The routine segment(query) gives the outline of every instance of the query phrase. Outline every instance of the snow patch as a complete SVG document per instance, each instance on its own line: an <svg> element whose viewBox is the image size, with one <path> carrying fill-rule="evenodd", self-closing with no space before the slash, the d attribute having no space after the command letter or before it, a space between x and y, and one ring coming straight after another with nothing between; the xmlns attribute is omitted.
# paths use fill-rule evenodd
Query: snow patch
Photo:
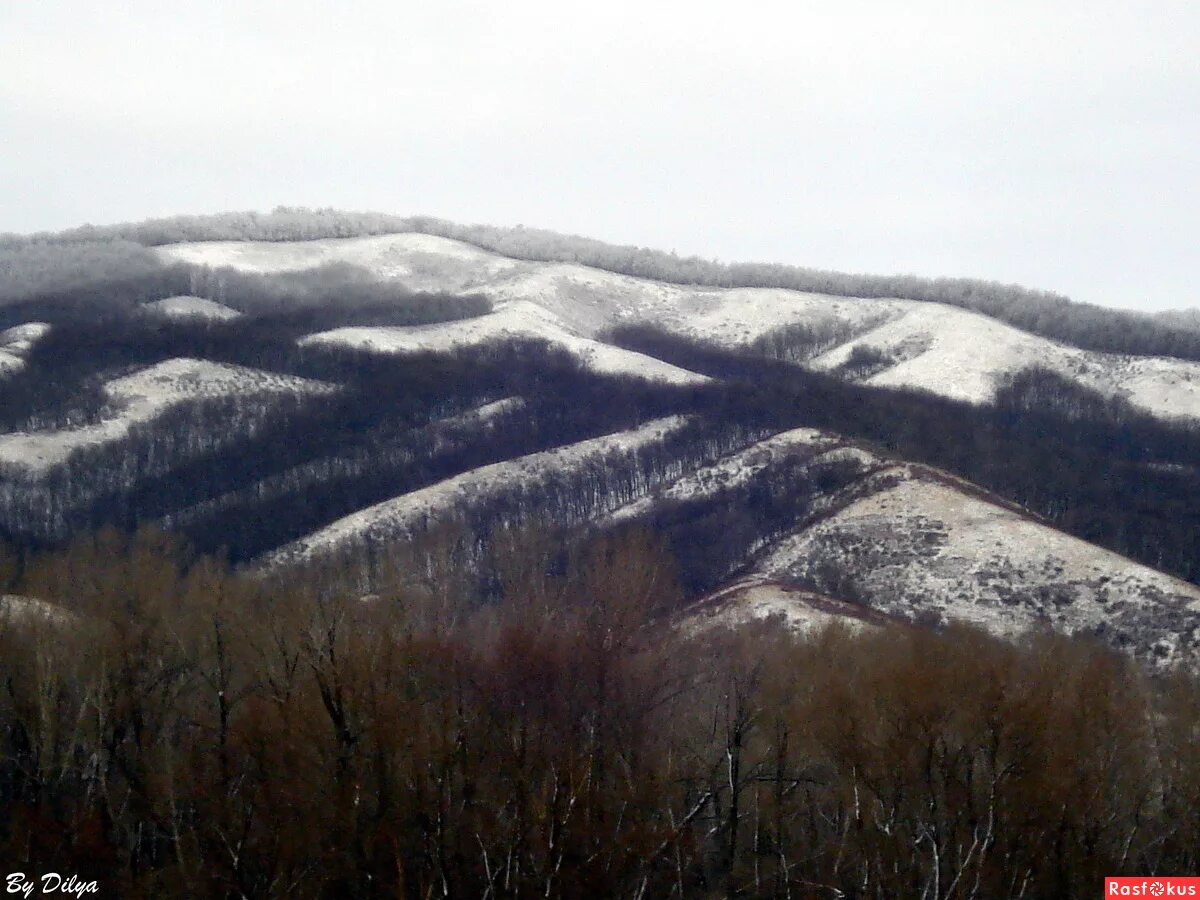
<svg viewBox="0 0 1200 900"><path fill-rule="evenodd" d="M441 278L449 282L445 290L460 290L473 281L490 277L518 266L517 262L450 239L415 233L406 233L356 238L342 238L295 242L250 242L228 241L172 244L155 249L159 256L169 262L181 262L213 268L231 267L245 272L267 274L302 271L334 263L343 263L362 267L378 278L415 280L417 289L428 289L429 280Z"/></svg>
<svg viewBox="0 0 1200 900"><path fill-rule="evenodd" d="M57 626L66 625L75 621L76 616L57 604L48 602L39 598L21 595L8 594L0 596L0 628L13 624L21 625L42 624Z"/></svg>
<svg viewBox="0 0 1200 900"><path fill-rule="evenodd" d="M172 318L199 318L213 320L225 320L241 317L241 313L223 304L207 299L194 296L181 295L143 304L142 309L148 312Z"/></svg>
<svg viewBox="0 0 1200 900"><path fill-rule="evenodd" d="M29 322L0 331L0 375L14 373L24 367L27 355L33 347L51 328L49 324L42 322Z"/></svg>
<svg viewBox="0 0 1200 900"><path fill-rule="evenodd" d="M753 577L736 582L707 597L690 610L679 625L686 634L699 635L719 628L740 629L753 624L775 621L792 631L802 634L813 634L832 626L841 626L853 633L878 630L887 620L879 614L847 602L758 577Z"/></svg>
<svg viewBox="0 0 1200 900"><path fill-rule="evenodd" d="M942 396L974 403L990 402L1007 377L1033 366L1044 367L1108 396L1122 397L1156 416L1200 418L1200 363L1175 359L1143 357L1085 351L1025 332L980 314L940 304L904 301L901 314L812 360L813 369L832 371L844 365L857 347L871 348L893 357L896 362L866 380L872 385L923 389Z"/></svg>
<svg viewBox="0 0 1200 900"><path fill-rule="evenodd" d="M480 406L463 413L440 420L434 424L445 426L457 426L484 423L488 422L506 413L517 411L526 405L526 401L520 397L507 397Z"/></svg>
<svg viewBox="0 0 1200 900"><path fill-rule="evenodd" d="M532 338L544 340L571 353L586 367L601 374L628 375L674 384L698 384L710 379L652 357L579 336L570 332L555 315L539 305L525 301L505 303L490 313L474 318L421 326L391 327L350 326L314 334L302 339L301 344L341 345L380 352L411 353L424 351L443 352L512 338Z"/></svg>

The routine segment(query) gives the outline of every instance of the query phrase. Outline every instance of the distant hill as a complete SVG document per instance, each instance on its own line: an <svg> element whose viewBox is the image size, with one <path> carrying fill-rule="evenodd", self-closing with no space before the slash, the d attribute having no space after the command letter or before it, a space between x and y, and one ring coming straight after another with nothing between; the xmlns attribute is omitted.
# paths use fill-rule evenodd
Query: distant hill
<svg viewBox="0 0 1200 900"><path fill-rule="evenodd" d="M560 548L597 533L646 528L663 538L678 562L687 603L680 620L739 622L773 616L798 628L838 618L886 628L970 622L1006 637L1041 627L1096 637L1160 665L1194 662L1200 637L1200 339L1186 316L1152 317L1082 306L1046 294L976 282L844 276L779 266L731 266L537 231L325 211L286 211L178 219L0 240L0 537L25 554L62 547L94 529L160 525L256 574L309 567L368 592L389 566L449 564L484 598L501 576L496 547L531 533Z"/></svg>

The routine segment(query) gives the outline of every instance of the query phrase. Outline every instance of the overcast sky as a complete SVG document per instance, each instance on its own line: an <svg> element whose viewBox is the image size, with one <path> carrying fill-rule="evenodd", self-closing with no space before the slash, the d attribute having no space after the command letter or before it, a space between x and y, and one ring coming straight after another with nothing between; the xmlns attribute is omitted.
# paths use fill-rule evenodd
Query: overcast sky
<svg viewBox="0 0 1200 900"><path fill-rule="evenodd" d="M854 271L977 276L1021 283L1108 305L1157 309L1199 305L1197 244L1200 209L1200 4L1194 0L983 2L668 3L409 0L318 2L68 2L0 3L0 231L24 232L181 213L307 205L432 214L460 221L534 225L727 260L758 259Z"/></svg>

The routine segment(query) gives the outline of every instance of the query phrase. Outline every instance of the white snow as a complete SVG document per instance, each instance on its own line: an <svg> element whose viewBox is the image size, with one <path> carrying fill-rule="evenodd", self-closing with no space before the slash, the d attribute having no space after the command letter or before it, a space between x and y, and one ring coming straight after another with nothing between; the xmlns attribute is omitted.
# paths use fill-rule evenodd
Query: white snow
<svg viewBox="0 0 1200 900"><path fill-rule="evenodd" d="M550 475L558 476L575 470L615 452L627 452L659 443L686 424L686 417L674 416L651 421L631 430L619 432L477 468L421 489L366 507L272 553L264 560L267 565L295 562L333 550L358 538L376 533L402 534L421 524L460 512L515 483L536 484Z"/></svg>
<svg viewBox="0 0 1200 900"><path fill-rule="evenodd" d="M0 346L26 351L50 330L51 326L43 322L30 322L12 327L0 332Z"/></svg>
<svg viewBox="0 0 1200 900"><path fill-rule="evenodd" d="M230 267L243 271L261 274L301 271L332 263L344 263L362 267L380 278L420 278L424 275L459 276L459 281L491 276L518 266L517 262L457 241L418 233L407 233L357 238L325 239L296 242L241 242L237 241L182 243L157 248L157 252L167 260L215 268ZM459 282L446 289L461 290L465 284Z"/></svg>
<svg viewBox="0 0 1200 900"><path fill-rule="evenodd" d="M170 407L186 400L261 393L319 393L333 391L335 387L315 381L197 359L174 358L108 382L103 386L111 404L110 414L99 422L75 428L48 431L0 433L0 464L12 464L35 475L63 462L74 450L84 446L120 439L137 423L150 421Z"/></svg>
<svg viewBox="0 0 1200 900"><path fill-rule="evenodd" d="M867 379L868 384L923 389L944 396L976 403L989 402L1007 377L1031 366L1045 367L1109 396L1124 397L1143 409L1160 416L1200 418L1200 363L1174 359L1140 357L1087 351L1035 336L983 315L939 304L908 302L893 307L901 314L816 358L811 363L815 369L830 370L842 365L857 346L875 348L894 355L898 363Z"/></svg>
<svg viewBox="0 0 1200 900"><path fill-rule="evenodd" d="M672 330L728 347L742 347L779 328L791 325L819 326L837 324L860 332L878 321L899 313L899 301L865 300L778 289L734 288L708 293L692 292L668 327Z"/></svg>
<svg viewBox="0 0 1200 900"><path fill-rule="evenodd" d="M460 414L436 421L434 425L445 426L456 426L472 424L485 423L503 414L518 410L525 406L525 400L520 397L507 397L480 406Z"/></svg>
<svg viewBox="0 0 1200 900"><path fill-rule="evenodd" d="M39 598L21 595L8 594L0 596L0 629L11 624L25 625L34 624L45 624L56 626L69 624L75 620L76 616L57 604L48 602Z"/></svg>
<svg viewBox="0 0 1200 900"><path fill-rule="evenodd" d="M0 331L0 375L13 373L24 367L27 354L32 348L51 328L49 324L42 322L29 322Z"/></svg>
<svg viewBox="0 0 1200 900"><path fill-rule="evenodd" d="M1200 365L1171 358L1139 357L1108 355L1103 358L1106 369L1100 377L1084 376L1085 382L1103 391L1111 385L1111 390L1119 396L1123 396L1135 405L1164 417L1179 416L1200 419Z"/></svg>
<svg viewBox="0 0 1200 900"><path fill-rule="evenodd" d="M945 396L977 403L989 401L1006 377L1030 365L1045 366L1110 396L1121 396L1158 416L1200 418L1200 363L1173 359L1132 357L1081 350L1030 334L982 315L946 305L894 299L850 298L777 289L725 289L674 285L567 263L542 263L513 260L455 241L416 233L375 237L282 243L227 242L172 245L158 250L169 259L262 272L297 270L336 261L362 265L380 277L396 278L412 289L483 293L503 310L510 304L537 319L517 302L538 306L554 325L575 338L603 342L606 331L621 324L651 323L669 331L731 347L742 347L785 325L834 326L855 336L811 361L816 369L837 370L857 345L872 347L891 355L896 363L868 378L870 384L924 389ZM623 369L631 360L610 358L590 344L584 348L597 366L610 365ZM345 339L367 341L355 329Z"/></svg>
<svg viewBox="0 0 1200 900"><path fill-rule="evenodd" d="M479 292L499 305L516 300L535 303L554 316L557 323L580 336L593 338L615 325L648 322L736 347L784 324L835 320L859 323L889 312L896 301L867 301L776 289L726 289L677 285L613 273L577 264L517 261L457 241L421 234L401 234L385 236L296 242L211 242L169 245L156 249L167 259L214 267L228 266L248 272L267 273L304 270L335 261L362 266L379 277L394 278L414 289Z"/></svg>
<svg viewBox="0 0 1200 900"><path fill-rule="evenodd" d="M648 514L663 500L680 502L698 499L747 483L764 470L787 455L799 452L811 458L815 452L817 459L851 448L828 450L840 442L839 438L808 428L798 428L774 435L682 476L662 491L636 500L617 509L606 519L607 524L635 519Z"/></svg>
<svg viewBox="0 0 1200 900"><path fill-rule="evenodd" d="M726 624L755 621L777 612L797 623L825 621L811 611L811 597L795 594L794 584L827 585L840 596L825 597L825 612L846 600L856 601L835 614L881 614L903 620L935 619L967 622L1007 638L1046 624L1066 633L1086 632L1151 655L1156 663L1169 663L1200 652L1200 588L1058 531L1012 504L938 469L886 459L833 435L800 428L765 439L682 476L665 488L620 507L601 521L606 524L649 516L659 501L704 498L756 478L785 459L799 454L805 468L842 460L856 464L858 472L841 488L814 499L794 533L748 549L743 579L708 600L697 610Z"/></svg>
<svg viewBox="0 0 1200 900"><path fill-rule="evenodd" d="M1054 529L1017 510L968 493L956 482L922 467L898 465L888 472L872 474L866 494L831 510L825 518L780 541L753 565L756 572L771 578L802 580L821 564L835 566L852 575L871 607L905 617L927 612L980 626L999 635L1012 635L1044 623L1066 632L1090 631L1103 624L1132 633L1170 614L1184 616L1194 625L1200 620L1200 588Z"/></svg>
<svg viewBox="0 0 1200 900"><path fill-rule="evenodd" d="M775 620L790 630L802 634L812 634L832 626L844 627L852 633L877 630L884 618L868 609L863 609L846 602L781 584L757 575L737 581L704 599L685 615L679 626L685 633L697 635L719 628L739 629L754 624Z"/></svg>
<svg viewBox="0 0 1200 900"><path fill-rule="evenodd" d="M707 378L652 357L572 334L549 310L530 302L518 301L504 304L492 312L475 318L420 326L398 327L346 327L311 335L301 340L301 344L336 344L382 352L407 353L426 351L444 352L510 338L533 338L545 340L577 357L586 367L603 374L629 375L675 384L703 383Z"/></svg>
<svg viewBox="0 0 1200 900"><path fill-rule="evenodd" d="M677 285L612 273L574 264L527 264L529 269L480 287L480 291L496 302L524 300L542 305L580 333L595 337L618 325L650 323L673 332L706 340L728 347L742 347L780 326L795 324L813 325L837 322L858 329L899 311L898 301L866 301L778 289L738 288L727 289Z"/></svg>
<svg viewBox="0 0 1200 900"><path fill-rule="evenodd" d="M198 318L214 320L225 320L240 317L241 313L223 304L204 298L186 295L181 295L143 304L142 309L149 312L173 318Z"/></svg>
<svg viewBox="0 0 1200 900"><path fill-rule="evenodd" d="M479 291L497 303L524 301L540 305L556 316L558 320L582 335L593 337L618 324L646 321L661 322L674 319L676 309L693 291L673 285L625 276L573 264L551 263L531 263L514 273L480 286Z"/></svg>

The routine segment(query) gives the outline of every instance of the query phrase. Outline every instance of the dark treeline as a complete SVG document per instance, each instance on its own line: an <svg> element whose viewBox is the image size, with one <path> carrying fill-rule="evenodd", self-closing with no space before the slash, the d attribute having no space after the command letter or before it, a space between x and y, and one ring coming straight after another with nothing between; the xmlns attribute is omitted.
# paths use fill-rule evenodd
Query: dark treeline
<svg viewBox="0 0 1200 900"><path fill-rule="evenodd" d="M1101 351L1200 359L1200 331L1187 321L1141 314L1075 302L1049 292L967 278L924 278L915 276L849 274L770 263L725 263L633 246L612 245L594 239L531 228L457 224L428 216L402 217L383 214L281 207L269 214L245 212L203 216L183 216L103 227L86 226L54 235L0 237L0 270L9 272L0 301L33 293L46 284L69 286L81 282L81 272L144 271L150 264L142 246L209 240L303 240L416 231L463 241L510 257L538 261L578 263L623 274L688 285L778 288L854 297L896 298L945 303L980 312L1028 331L1080 347Z"/></svg>
<svg viewBox="0 0 1200 900"><path fill-rule="evenodd" d="M114 494L92 508L92 521L111 521L114 507L126 508L125 527L161 517L174 524L198 546L211 550L223 547L236 562L252 559L358 510L476 468L627 428L659 412L664 401L652 391L635 392L614 403L570 358L546 352L527 357L519 350L483 367L463 364L464 392L487 390L456 412L469 417L471 408L496 397L521 397L521 405L484 423L438 418L403 429L389 409L388 394L356 390L343 398L353 407L338 404L298 417L274 434L251 441L141 485L134 492ZM217 499L172 517L181 493ZM543 484L538 494L538 513L548 519L552 516L553 494ZM529 378L550 378L559 391L529 390ZM450 379L437 379L429 399L443 401ZM594 405L578 405L588 396L596 397ZM192 476L186 488L180 482L180 474Z"/></svg>
<svg viewBox="0 0 1200 900"><path fill-rule="evenodd" d="M387 355L320 345L297 347L294 337L311 326L309 315L289 314L288 320L303 319L305 328L279 328L275 315L228 322L162 321L145 317L121 318L104 326L66 326L48 336L41 358L62 377L61 404L53 391L38 390L38 360L0 391L8 390L13 425L76 423L102 414L105 400L93 375L178 356L195 356L312 378L340 386L336 394L313 397L246 394L178 405L153 421L134 426L125 438L81 449L47 473L30 478L13 469L0 484L0 533L27 548L60 544L74 534L110 523L127 530L162 519L177 524L204 551L227 550L234 560L247 560L363 507L478 466L623 429L677 410L686 391L633 380L618 385L584 371L573 356L538 342L511 342L447 354ZM439 422L501 398L521 398L520 409L489 421L486 431L468 421L452 428ZM92 401L92 409L80 411L81 398Z"/></svg>
<svg viewBox="0 0 1200 900"><path fill-rule="evenodd" d="M490 303L483 296L412 292L395 281L377 278L369 270L346 263L330 263L301 271L264 274L242 272L232 268L184 267L187 275L187 293L216 301L241 311L260 314L269 313L286 326L324 329L346 324L363 325L416 325L478 316L490 311Z"/></svg>
<svg viewBox="0 0 1200 900"><path fill-rule="evenodd" d="M395 356L296 343L297 337L355 314L352 303L340 309L311 308L255 314L231 322L175 321L137 314L115 315L102 322L62 321L33 348L27 368L0 383L0 418L9 430L92 420L105 411L100 378L176 356L193 356L315 379L341 386L337 394L307 400L248 397L186 405L112 443L82 451L38 482L7 476L1 496L0 526L11 541L42 547L107 523L129 529L184 513L189 537L208 552L226 546L235 559L248 559L361 507L483 464L630 427L659 415L694 414L700 419L691 436L701 442L730 428L763 435L799 425L818 427L877 445L891 454L947 469L1027 508L1073 534L1190 580L1200 579L1194 536L1200 532L1200 434L1184 425L1163 423L1117 400L1107 399L1047 372L1026 371L1000 390L994 405L982 408L918 393L865 388L777 361L706 348L644 329L626 329L616 336L623 344L727 381L696 388L677 388L586 373L570 356L533 343L501 345L448 355ZM486 440L443 443L428 424L502 397L523 398L522 414L503 418ZM224 409L229 425L214 442L214 420Z"/></svg>
<svg viewBox="0 0 1200 900"><path fill-rule="evenodd" d="M181 295L199 295L247 313L269 314L285 327L300 328L309 325L322 329L344 324L415 325L481 315L491 309L485 297L415 292L394 281L379 279L363 268L339 262L299 271L265 274L241 272L230 268L212 268L176 263L133 273L118 279L106 279L100 274L90 283L37 292L0 307L0 328L35 320L57 323L107 323L135 312L146 302Z"/></svg>
<svg viewBox="0 0 1200 900"><path fill-rule="evenodd" d="M687 597L700 597L716 589L750 563L756 552L813 521L815 499L826 499L864 477L862 466L841 461L814 462L811 452L796 451L738 486L719 490L695 500L659 502L640 520L641 526L662 537L673 558L679 562L679 582ZM840 583L833 596L850 597L854 595Z"/></svg>
<svg viewBox="0 0 1200 900"><path fill-rule="evenodd" d="M976 406L920 392L863 387L779 361L712 348L649 328L624 328L615 336L620 344L692 370L727 380L696 392L710 403L701 413L713 419L769 424L777 430L802 425L820 428L878 446L886 453L943 468L991 490L1070 533L1200 584L1200 562L1195 537L1200 531L1200 431L1184 423L1167 423L1046 372L1027 371L1001 390L994 405Z"/></svg>
<svg viewBox="0 0 1200 900"><path fill-rule="evenodd" d="M112 241L125 241L145 247L196 241L294 241L367 236L411 231L412 218L373 212L342 211L329 208L316 209L279 206L270 213L249 212L232 212L207 215L182 215L107 226L86 225L56 233L45 232L31 235L0 234L0 249L13 249L32 245L41 246L84 244Z"/></svg>
<svg viewBox="0 0 1200 900"><path fill-rule="evenodd" d="M9 238L0 240L0 322L7 315L8 307L42 296L50 296L78 291L89 293L101 288L116 288L123 284L144 282L148 279L168 280L171 276L169 270L150 249L136 242L109 237L83 241Z"/></svg>
<svg viewBox="0 0 1200 900"><path fill-rule="evenodd" d="M682 389L590 374L568 356L535 343L499 345L450 355L394 356L295 344L294 334L268 316L224 323L164 323L139 317L120 319L112 328L65 326L46 336L28 371L61 373L59 382L18 375L0 385L11 428L38 416L52 421L56 396L64 399L57 415L84 416L79 397L91 398L97 415L103 397L80 391L98 367L110 370L178 355L199 356L318 379L342 386L337 395L288 402L251 397L185 406L132 432L126 439L83 451L39 481L5 480L0 525L9 539L31 547L60 543L74 533L112 523L126 530L155 521L177 521L206 552L225 546L236 560L248 559L362 507L484 464L626 428L660 415L693 414L698 418L688 435L701 446L736 432L746 440L798 425L818 427L878 446L886 453L947 469L1037 513L1066 531L1190 580L1200 579L1194 536L1200 532L1200 434L1180 424L1168 424L1046 372L1024 372L1001 390L994 406L978 407L924 394L862 387L775 361L706 348L644 330L627 330L618 335L627 345L729 382ZM448 445L429 424L502 397L521 397L526 406L477 442L466 431ZM213 442L214 418L222 408L254 433L231 427ZM683 451L671 472L679 474L708 457ZM771 532L773 519L739 514L762 537ZM636 473L632 470L607 475L615 486ZM592 491L582 480L565 490Z"/></svg>
<svg viewBox="0 0 1200 900"><path fill-rule="evenodd" d="M1200 684L1182 675L1151 680L1130 662L1090 645L1042 634L1005 644L972 631L899 628L854 636L838 629L803 639L770 627L693 635L672 625L679 595L670 559L644 535L580 546L550 574L536 539L512 543L498 594L489 602L472 601L449 582L397 563L395 581L368 599L322 589L319 582L248 582L147 532L130 539L110 531L78 540L67 552L30 561L14 587L56 603L54 614L9 604L0 620L0 853L34 872L71 872L98 883L101 897L324 898L344 897L755 898L1087 898L1098 896L1105 874L1183 874L1200 870L1200 760L1195 751Z"/></svg>
<svg viewBox="0 0 1200 900"><path fill-rule="evenodd" d="M803 362L872 329L886 320L883 316L857 323L834 319L812 323L795 323L774 328L753 341L751 345L752 350L766 357L791 362Z"/></svg>
<svg viewBox="0 0 1200 900"><path fill-rule="evenodd" d="M396 544L411 544L426 552L409 562L418 569L454 570L465 589L484 597L491 596L507 565L506 551L514 535L532 529L547 535L547 544L565 546L611 527L619 534L629 527L605 516L646 497L687 473L714 462L767 435L763 429L734 422L715 423L695 418L683 421L657 440L636 447L606 446L563 466L544 458L539 471L505 480L497 479L459 497L453 508L442 508L427 520L410 523L381 522L308 560L285 553L271 559L278 566L338 571L340 577L361 591L373 591L381 580L387 583ZM686 563L695 562L693 554L708 553L700 568L679 576L689 598L715 585L719 577L740 566L735 555L779 531L782 520L798 521L817 484L834 485L843 473L833 470L801 476L765 505L774 507L775 517L753 520L753 534L728 534L722 547L687 546L688 540L712 538L696 525L694 509L681 512L673 503L648 520L675 547L687 547ZM562 569L562 558L547 553L545 569ZM717 517L726 523L738 515L726 511ZM781 510L789 498L798 504L793 510ZM751 491L750 500L762 495Z"/></svg>
<svg viewBox="0 0 1200 900"><path fill-rule="evenodd" d="M0 310L0 328L28 321L45 321L55 326L29 351L24 369L0 381L0 428L34 430L68 420L75 424L95 417L104 401L97 377L175 357L191 356L299 375L315 371L305 360L320 358L320 350L307 351L295 342L307 334L347 325L415 325L480 316L491 309L485 298L409 292L399 286L369 279L351 267L333 266L298 275L247 275L226 270L213 271L182 266L157 275L47 295ZM141 303L199 289L248 314L236 319L171 318L141 311Z"/></svg>

